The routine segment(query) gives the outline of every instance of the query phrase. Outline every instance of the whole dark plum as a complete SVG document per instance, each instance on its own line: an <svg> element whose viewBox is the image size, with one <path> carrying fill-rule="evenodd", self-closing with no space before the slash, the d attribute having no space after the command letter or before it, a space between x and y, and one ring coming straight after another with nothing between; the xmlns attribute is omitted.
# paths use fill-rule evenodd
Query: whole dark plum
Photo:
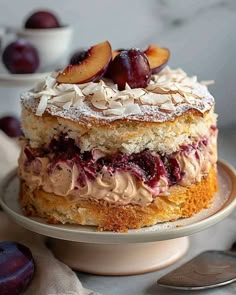
<svg viewBox="0 0 236 295"><path fill-rule="evenodd" d="M32 29L45 29L56 28L60 27L60 24L57 18L52 12L46 11L36 11L28 17L25 23L25 28Z"/></svg>
<svg viewBox="0 0 236 295"><path fill-rule="evenodd" d="M11 116L6 116L1 118L0 119L0 130L1 130L10 137L17 137L22 135L21 126L20 120L15 117Z"/></svg>
<svg viewBox="0 0 236 295"><path fill-rule="evenodd" d="M16 295L20 294L27 288L31 281L33 277L35 269L35 266L31 251L25 246L16 242L1 242L0 245L0 295Z"/></svg>
<svg viewBox="0 0 236 295"><path fill-rule="evenodd" d="M119 90L124 90L127 82L131 88L145 88L148 84L150 80L151 76L151 71L150 67L149 62L146 55L141 50L137 49L131 49L129 50L124 50L119 53L112 61L109 67L109 75L112 79L118 86Z"/></svg>
<svg viewBox="0 0 236 295"><path fill-rule="evenodd" d="M4 64L9 71L10 72L14 74L22 74L33 73L38 69L40 61L39 62L39 57L38 52L29 42L23 39L19 39L11 43L4 49L2 57L2 60Z"/></svg>

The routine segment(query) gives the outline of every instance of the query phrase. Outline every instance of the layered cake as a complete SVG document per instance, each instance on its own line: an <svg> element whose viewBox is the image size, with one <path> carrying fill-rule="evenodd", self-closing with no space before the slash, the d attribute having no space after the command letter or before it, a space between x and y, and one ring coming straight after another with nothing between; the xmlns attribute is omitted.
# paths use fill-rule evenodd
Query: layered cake
<svg viewBox="0 0 236 295"><path fill-rule="evenodd" d="M190 77L181 69L173 70L165 66L170 54L169 50L155 46L150 46L144 51L137 49L112 51L110 44L106 41L92 47L61 72L54 72L30 91L22 95L22 125L24 136L21 140L22 149L19 161L19 175L21 184L20 202L25 215L43 217L50 223L94 225L100 230L121 231L153 225L160 222L170 221L191 216L209 206L217 187L216 172L217 150L217 139L216 116L214 112L214 99L207 89L207 82L198 82L196 76Z"/></svg>

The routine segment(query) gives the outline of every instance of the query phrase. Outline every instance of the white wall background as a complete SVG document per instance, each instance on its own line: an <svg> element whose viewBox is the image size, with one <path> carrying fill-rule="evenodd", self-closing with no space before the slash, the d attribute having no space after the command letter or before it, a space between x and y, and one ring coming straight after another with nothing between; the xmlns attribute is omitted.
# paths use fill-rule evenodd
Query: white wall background
<svg viewBox="0 0 236 295"><path fill-rule="evenodd" d="M140 0L73 0L61 1L57 0L43 1L22 0L18 1L8 0L0 0L0 24L21 26L26 15L37 8L47 8L56 12L63 22L73 25L75 31L71 52L80 47L86 47L106 39L110 41L114 48L128 48L132 46L145 47L150 43L159 44L169 48L172 54L170 62L170 67L181 67L190 74L197 74L200 80L207 79L213 79L217 82L210 89L216 99L220 125L225 125L236 122L236 44L236 0L150 0L146 1ZM13 96L17 97L22 89L0 88L0 110L7 107L11 112L18 108L11 100Z"/></svg>

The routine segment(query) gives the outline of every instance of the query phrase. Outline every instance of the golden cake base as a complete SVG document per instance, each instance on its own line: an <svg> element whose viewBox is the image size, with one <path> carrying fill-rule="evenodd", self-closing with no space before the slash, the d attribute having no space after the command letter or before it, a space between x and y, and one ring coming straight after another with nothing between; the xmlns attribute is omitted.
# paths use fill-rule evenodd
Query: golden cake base
<svg viewBox="0 0 236 295"><path fill-rule="evenodd" d="M102 200L98 201L94 200L77 200L73 201L74 198L69 196L59 196L53 193L47 193L40 189L31 191L25 182L21 182L20 201L24 213L28 216L35 216L45 218L48 223L57 224L71 224L96 225L100 231L104 230L108 231L125 232L129 229L136 229L162 222L173 221L183 217L190 217L203 209L208 207L217 189L217 183L216 168L214 164L207 177L197 183L187 187L176 185L170 187L168 196L158 196L150 205L142 206L130 204L122 206L108 203Z"/></svg>

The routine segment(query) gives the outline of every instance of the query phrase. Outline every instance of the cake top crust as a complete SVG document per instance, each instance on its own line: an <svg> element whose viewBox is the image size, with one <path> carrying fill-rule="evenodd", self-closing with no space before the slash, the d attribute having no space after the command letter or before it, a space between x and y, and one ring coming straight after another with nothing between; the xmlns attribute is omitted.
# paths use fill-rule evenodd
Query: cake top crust
<svg viewBox="0 0 236 295"><path fill-rule="evenodd" d="M107 123L119 120L123 120L149 122L161 122L172 121L186 112L190 110L194 110L202 114L209 111L214 105L214 99L207 89L207 85L212 84L212 81L206 81L198 82L196 76L190 77L181 69L173 70L167 67L157 74L152 75L151 80L146 88L137 88L131 89L127 83L124 91L119 91L117 85L112 82L112 80L104 78L97 82L90 82L82 84L69 84L57 83L56 78L58 73L54 72L28 92L22 94L21 99L23 106L35 113L36 116L41 116L45 113L75 121L84 121L95 120Z"/></svg>

